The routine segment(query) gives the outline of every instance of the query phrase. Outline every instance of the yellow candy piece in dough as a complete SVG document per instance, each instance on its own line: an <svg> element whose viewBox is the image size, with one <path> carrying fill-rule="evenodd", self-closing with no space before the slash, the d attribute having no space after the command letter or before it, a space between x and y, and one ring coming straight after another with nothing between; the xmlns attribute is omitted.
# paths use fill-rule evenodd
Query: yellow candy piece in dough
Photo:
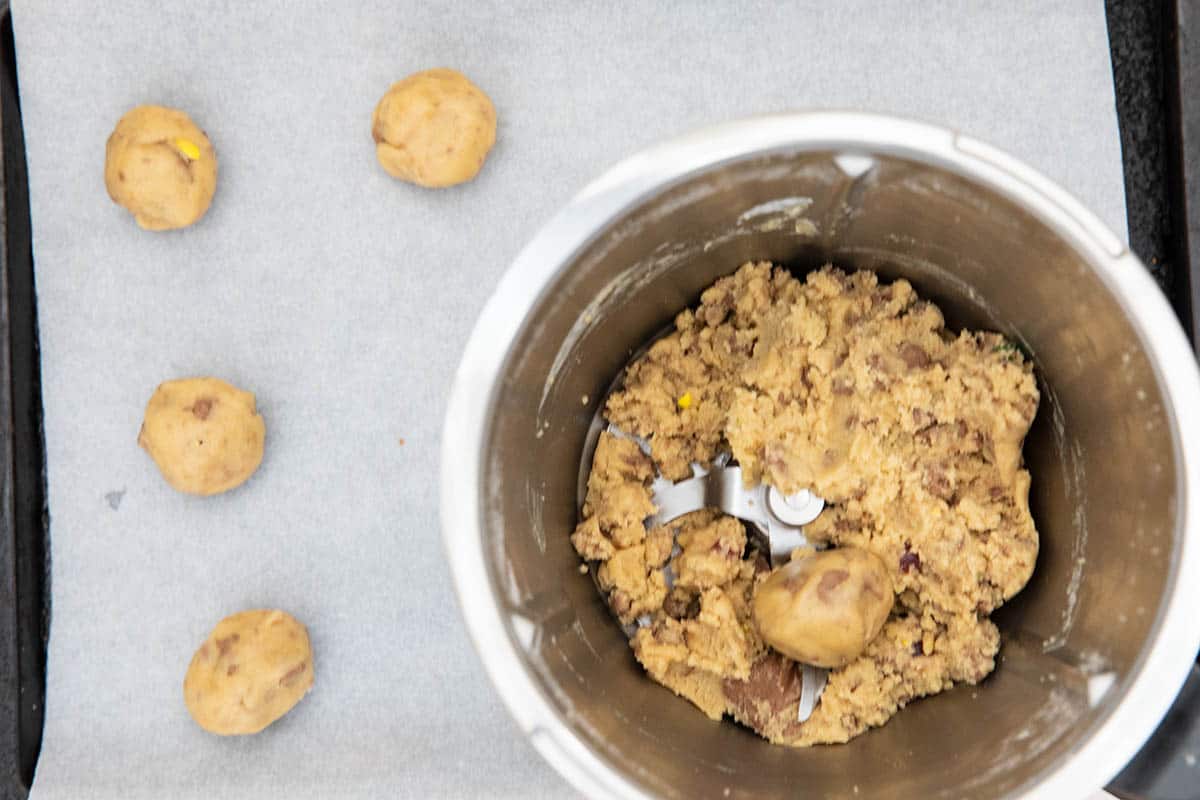
<svg viewBox="0 0 1200 800"><path fill-rule="evenodd" d="M179 138L175 140L176 147L186 156L193 161L200 159L200 148L193 142L184 138Z"/></svg>

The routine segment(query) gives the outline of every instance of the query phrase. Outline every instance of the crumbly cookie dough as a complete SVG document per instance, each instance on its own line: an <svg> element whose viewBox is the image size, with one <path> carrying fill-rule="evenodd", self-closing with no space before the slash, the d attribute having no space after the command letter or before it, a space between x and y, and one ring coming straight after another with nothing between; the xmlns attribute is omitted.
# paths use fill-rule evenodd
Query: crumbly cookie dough
<svg viewBox="0 0 1200 800"><path fill-rule="evenodd" d="M266 424L257 412L254 395L216 378L203 377L166 381L158 387L148 402L137 443L152 457L166 481L178 491L198 495L213 495L233 489L248 480L262 462Z"/></svg>
<svg viewBox="0 0 1200 800"><path fill-rule="evenodd" d="M673 333L655 343L626 372L624 388L609 398L604 414L622 430L649 441L650 457L632 441L602 433L594 458L583 516L571 539L582 558L599 563L598 579L620 621L643 620L630 645L649 674L715 719L728 715L775 743L796 746L842 742L887 720L910 701L963 683L976 683L992 671L1000 635L988 615L1025 585L1034 567L1039 543L1028 505L1030 476L1022 467L1021 447L1040 400L1031 365L1000 334L947 331L940 310L919 298L904 279L883 286L872 272L846 273L828 266L800 280L766 263L747 264L705 291L697 308L679 313ZM886 565L895 599L891 614L860 656L830 672L827 688L809 720L798 722L800 683L797 663L764 644L751 618L755 589L772 573L766 559L747 540L741 522L710 509L647 532L642 523L652 510L650 484L657 473L675 480L691 477L691 462L707 465L721 452L730 452L750 481L764 481L789 494L807 487L826 500L826 509L805 531L812 542L868 550ZM669 591L661 568L666 563L676 577Z"/></svg>
<svg viewBox="0 0 1200 800"><path fill-rule="evenodd" d="M202 218L210 206L216 187L217 163L215 151L206 134L182 111L159 106L148 105L134 108L121 118L107 141L105 171L105 186L112 200L129 211L142 229L157 231L187 227Z"/></svg>
<svg viewBox="0 0 1200 800"><path fill-rule="evenodd" d="M469 181L477 175L495 141L497 118L495 109L489 97L463 74L451 69L439 68L416 73L392 85L375 108L372 119L372 134L379 163L393 177L429 188L442 188Z"/></svg>
<svg viewBox="0 0 1200 800"><path fill-rule="evenodd" d="M291 710L313 686L314 675L311 645L305 627L289 614L279 610L251 610L234 614L221 620L193 656L183 683L185 703L195 722L206 731L221 735L245 735L259 732Z"/></svg>

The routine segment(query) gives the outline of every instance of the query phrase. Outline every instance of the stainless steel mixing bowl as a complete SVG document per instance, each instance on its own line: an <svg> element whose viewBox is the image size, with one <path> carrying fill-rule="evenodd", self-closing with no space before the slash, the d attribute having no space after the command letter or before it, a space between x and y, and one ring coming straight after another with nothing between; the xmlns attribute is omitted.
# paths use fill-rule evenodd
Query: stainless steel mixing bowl
<svg viewBox="0 0 1200 800"><path fill-rule="evenodd" d="M464 354L448 411L442 453L442 517L448 556L467 625L495 686L534 745L571 782L591 796L928 798L1073 797L1103 784L1137 750L1170 705L1200 644L1200 385L1196 365L1170 309L1136 257L1091 214L1045 177L975 139L929 125L859 113L814 113L757 118L705 130L634 156L588 187L525 247L486 306ZM717 278L750 259L770 259L801 273L826 262L906 278L944 309L949 325L996 329L1023 342L1035 358L1044 399L1025 451L1043 549L1031 584L995 616L1005 638L997 670L985 683L915 702L886 725L842 746L795 750L771 746L730 722L717 724L645 677L567 539L576 521L576 483L586 432L603 392L633 352Z"/></svg>

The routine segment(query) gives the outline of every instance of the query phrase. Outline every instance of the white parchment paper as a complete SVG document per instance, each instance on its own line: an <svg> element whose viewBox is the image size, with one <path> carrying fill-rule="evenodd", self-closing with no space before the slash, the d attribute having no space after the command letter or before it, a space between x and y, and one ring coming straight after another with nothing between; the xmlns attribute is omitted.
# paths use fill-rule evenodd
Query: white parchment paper
<svg viewBox="0 0 1200 800"><path fill-rule="evenodd" d="M1123 235L1125 228L1118 139L1102 3L630 2L232 2L29 0L14 11L30 177L42 353L52 552L52 618L44 743L33 792L35 798L540 797L572 793L519 736L491 689L458 619L439 536L436 486L439 428L453 370L477 312L520 245L589 179L634 150L691 128L756 113L827 106L888 111L953 125L1010 151L1062 182ZM203 733L187 717L180 684L192 652L219 617L249 607L284 607L308 625L316 653L316 689L291 714L259 736L226 740ZM493 97L500 116L499 142L477 181L436 193L395 182L376 165L369 128L371 111L388 84L415 70L442 65L462 69ZM256 393L268 430L265 462L247 486L223 496L198 500L171 491L135 442L145 402L160 380L194 374L216 374ZM121 113L141 102L183 107L209 133L220 157L215 203L203 222L183 232L147 234L107 199L101 178L105 140Z"/></svg>

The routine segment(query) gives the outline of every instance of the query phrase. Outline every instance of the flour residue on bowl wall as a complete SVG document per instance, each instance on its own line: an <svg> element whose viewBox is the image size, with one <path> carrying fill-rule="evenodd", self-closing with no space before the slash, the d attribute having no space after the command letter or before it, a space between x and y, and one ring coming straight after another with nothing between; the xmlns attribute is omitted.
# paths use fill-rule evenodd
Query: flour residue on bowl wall
<svg viewBox="0 0 1200 800"><path fill-rule="evenodd" d="M1078 605L1078 597L1084 574L1088 536L1087 516L1084 511L1084 500L1086 496L1086 478L1082 448L1078 441L1068 441L1063 407L1051 386L1043 382L1042 389L1043 398L1050 413L1051 427L1062 473L1063 484L1073 508L1071 519L1075 534L1072 540L1070 575L1065 588L1065 601L1060 616L1060 628L1055 632L1043 641L1043 652L1049 653L1064 647L1075 621Z"/></svg>
<svg viewBox="0 0 1200 800"><path fill-rule="evenodd" d="M986 786L998 777L1018 768L1034 754L1040 753L1054 743L1079 721L1081 699L1071 690L1056 686L1047 693L1043 702L1038 704L1023 726L994 745L994 750L999 754L995 761L975 776L961 788L966 789L977 786Z"/></svg>
<svg viewBox="0 0 1200 800"><path fill-rule="evenodd" d="M811 197L794 196L780 198L756 205L739 215L736 226L741 229L748 228L761 233L785 230L790 227L791 231L798 235L817 236L819 229L815 222L804 216L814 203Z"/></svg>

